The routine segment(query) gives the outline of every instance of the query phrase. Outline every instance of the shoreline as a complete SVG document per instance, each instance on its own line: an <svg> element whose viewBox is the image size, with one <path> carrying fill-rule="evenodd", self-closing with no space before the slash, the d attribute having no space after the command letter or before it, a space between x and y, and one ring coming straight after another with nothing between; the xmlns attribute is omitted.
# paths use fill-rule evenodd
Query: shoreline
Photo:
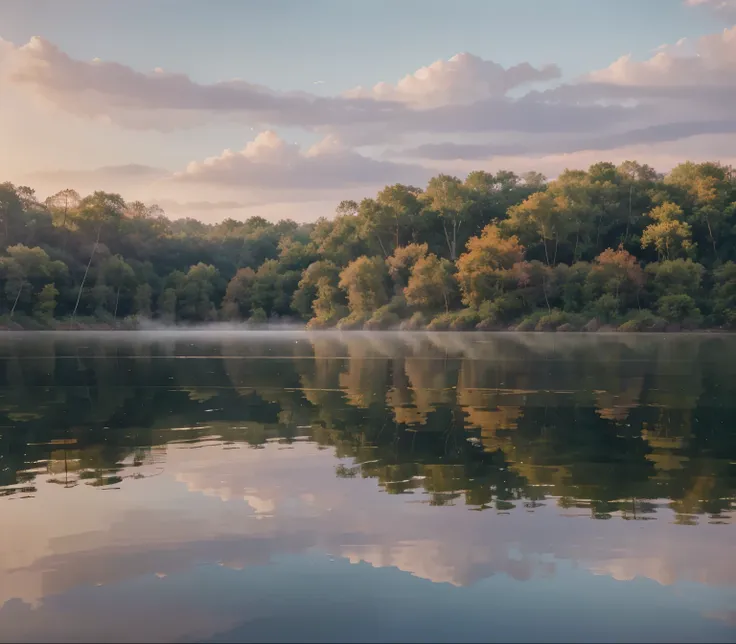
<svg viewBox="0 0 736 644"><path fill-rule="evenodd" d="M249 325L245 323L238 325L217 322L206 325L138 325L122 324L118 326L103 323L95 324L78 324L74 327L64 324L46 328L0 325L0 334L27 333L69 333L73 334L84 333L179 333L183 332L232 333L299 333L320 335L325 334L349 334L353 335L368 334L439 334L448 335L493 334L578 335L729 335L736 333L733 329L723 328L703 328L693 329L672 327L664 329L622 330L614 326L603 325L596 329L574 329L518 330L513 328L452 330L448 329L402 329L398 328L376 329L350 329L328 328L311 329L304 325Z"/></svg>

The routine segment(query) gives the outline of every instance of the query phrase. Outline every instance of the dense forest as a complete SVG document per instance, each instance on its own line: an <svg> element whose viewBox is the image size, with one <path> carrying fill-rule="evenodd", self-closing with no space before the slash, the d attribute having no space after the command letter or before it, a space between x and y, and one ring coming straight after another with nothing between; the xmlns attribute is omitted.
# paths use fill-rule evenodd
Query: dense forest
<svg viewBox="0 0 736 644"><path fill-rule="evenodd" d="M144 319L186 324L219 321L262 323L278 320L305 323L310 328L467 330L471 329L570 330L618 329L631 331L736 327L736 179L731 168L718 163L683 163L664 176L647 166L629 160L618 166L603 162L584 170L567 170L551 182L538 173L471 172L464 181L444 174L433 177L424 189L400 184L387 186L373 198L339 203L334 217L302 225L289 220L273 223L259 217L208 224L189 218L170 221L158 206L126 201L121 195L99 192L83 197L70 188L40 201L31 187L0 184L0 322L4 328L70 328L93 325L132 326Z"/></svg>

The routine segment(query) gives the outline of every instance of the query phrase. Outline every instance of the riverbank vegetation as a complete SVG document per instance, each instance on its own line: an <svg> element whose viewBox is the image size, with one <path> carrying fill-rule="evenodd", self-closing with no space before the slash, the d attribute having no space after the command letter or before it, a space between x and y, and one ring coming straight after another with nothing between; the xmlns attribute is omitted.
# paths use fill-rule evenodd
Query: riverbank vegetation
<svg viewBox="0 0 736 644"><path fill-rule="evenodd" d="M7 328L62 328L66 325L131 326L143 318L169 323L300 321L310 328L371 329L489 330L506 329L549 331L616 329L627 331L736 327L736 179L730 167L717 163L683 163L664 176L647 166L629 160L618 166L601 162L585 170L567 170L552 182L537 174L471 172L465 180L438 174L423 188L397 184L385 187L374 198L340 203L334 216L304 225L291 221L270 222L260 217L209 224L192 219L169 220L159 207L126 202L121 195L99 192L83 197L69 188L40 202L31 188L0 183L0 324Z"/></svg>

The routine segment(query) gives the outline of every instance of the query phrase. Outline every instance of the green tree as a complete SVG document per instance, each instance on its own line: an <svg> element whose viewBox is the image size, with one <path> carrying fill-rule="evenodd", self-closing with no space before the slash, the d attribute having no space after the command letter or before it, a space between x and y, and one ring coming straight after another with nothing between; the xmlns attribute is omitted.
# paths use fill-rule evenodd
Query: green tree
<svg viewBox="0 0 736 644"><path fill-rule="evenodd" d="M396 249L392 256L386 259L389 274L394 284L395 291L400 294L408 283L413 268L418 261L428 255L428 245L426 244L410 244Z"/></svg>
<svg viewBox="0 0 736 644"><path fill-rule="evenodd" d="M659 315L666 320L670 322L677 323L690 322L694 327L698 324L701 318L701 313L692 297L684 294L671 294L660 297L657 303L657 310Z"/></svg>
<svg viewBox="0 0 736 644"><path fill-rule="evenodd" d="M57 304L57 300L59 292L52 282L43 286L38 296L34 309L34 314L40 319L47 322L53 319L54 314Z"/></svg>
<svg viewBox="0 0 736 644"><path fill-rule="evenodd" d="M313 263L303 272L297 288L292 298L292 309L298 313L303 319L308 319L314 315L317 315L314 309L315 301L320 298L320 307L329 307L334 301L334 305L345 305L345 297L338 287L340 270L334 263L327 260L322 260ZM328 313L326 317L333 319L332 313ZM329 297L329 301L323 299Z"/></svg>
<svg viewBox="0 0 736 644"><path fill-rule="evenodd" d="M67 229L67 222L71 213L77 209L81 201L79 193L72 189L64 189L47 198L45 202L46 207L51 211L54 216L54 224L65 230Z"/></svg>
<svg viewBox="0 0 736 644"><path fill-rule="evenodd" d="M728 262L714 270L715 285L713 291L713 310L720 322L732 328L736 326L736 263L732 262Z"/></svg>
<svg viewBox="0 0 736 644"><path fill-rule="evenodd" d="M40 290L43 285L65 277L67 273L67 268L62 261L52 261L46 252L40 247L30 248L21 244L6 248L7 257L0 257L0 277L5 283L5 293L10 305L10 316L14 314L20 302L25 305L30 304L32 292Z"/></svg>
<svg viewBox="0 0 736 644"><path fill-rule="evenodd" d="M651 246L655 248L660 259L669 260L688 254L693 248L690 225L683 220L683 211L679 206L671 202L665 202L648 213L648 217L654 222L645 229L642 236L642 249Z"/></svg>
<svg viewBox="0 0 736 644"><path fill-rule="evenodd" d="M169 323L173 323L176 319L178 299L176 288L165 288L158 299L157 308L160 316L163 321Z"/></svg>
<svg viewBox="0 0 736 644"><path fill-rule="evenodd" d="M350 312L357 315L366 315L374 312L389 301L386 287L387 275L386 265L381 257L368 257L364 256L358 258L349 264L340 274L339 287L346 292Z"/></svg>
<svg viewBox="0 0 736 644"><path fill-rule="evenodd" d="M646 267L646 272L649 277L650 289L655 297L661 297L667 295L677 295L682 294L694 297L699 293L705 272L705 267L689 259L677 259L668 261L657 262L650 264Z"/></svg>
<svg viewBox="0 0 736 644"><path fill-rule="evenodd" d="M463 221L465 210L466 189L458 178L447 175L441 174L429 180L427 188L422 197L428 207L437 212L441 216L444 235L451 260L455 261L457 257L458 245L458 233Z"/></svg>
<svg viewBox="0 0 736 644"><path fill-rule="evenodd" d="M508 218L503 224L504 229L513 233L521 240L531 244L533 239L538 239L543 248L544 258L547 265L551 266L557 264L557 256L561 239L565 241L577 227L576 223L570 215L569 202L562 196L556 196L550 191L534 193L520 204L511 207L508 212Z"/></svg>
<svg viewBox="0 0 736 644"><path fill-rule="evenodd" d="M515 235L504 239L498 226L492 224L485 227L479 237L471 238L467 245L467 252L457 260L457 279L459 283L465 305L478 308L485 300L491 300L504 291L504 282L513 266L523 260L525 250Z"/></svg>
<svg viewBox="0 0 736 644"><path fill-rule="evenodd" d="M135 273L128 263L120 255L116 255L106 258L100 267L99 272L103 284L109 287L112 295L112 312L115 319L117 318L119 309L121 290L126 289L131 290L135 284Z"/></svg>
<svg viewBox="0 0 736 644"><path fill-rule="evenodd" d="M411 274L404 292L405 297L408 304L422 310L430 312L436 311L442 308L448 312L457 292L457 283L454 276L455 270L453 263L448 260L438 258L434 253L420 258L414 264L411 270Z"/></svg>
<svg viewBox="0 0 736 644"><path fill-rule="evenodd" d="M256 281L256 273L250 267L239 269L235 276L232 278L228 284L222 307L223 313L226 319L235 320L240 320L248 317L253 307L252 300L252 293L253 287Z"/></svg>
<svg viewBox="0 0 736 644"><path fill-rule="evenodd" d="M179 302L179 317L184 320L193 321L210 321L216 319L216 312L212 298L217 288L217 282L219 278L219 272L214 266L200 263L190 268L186 275L177 297Z"/></svg>
<svg viewBox="0 0 736 644"><path fill-rule="evenodd" d="M139 284L136 288L133 302L133 306L135 314L141 317L150 318L152 314L152 304L153 288L148 284Z"/></svg>
<svg viewBox="0 0 736 644"><path fill-rule="evenodd" d="M588 284L596 297L605 294L613 295L620 302L625 305L639 304L639 297L646 280L646 275L634 256L629 253L621 246L615 251L610 248L601 253L595 260L588 277Z"/></svg>

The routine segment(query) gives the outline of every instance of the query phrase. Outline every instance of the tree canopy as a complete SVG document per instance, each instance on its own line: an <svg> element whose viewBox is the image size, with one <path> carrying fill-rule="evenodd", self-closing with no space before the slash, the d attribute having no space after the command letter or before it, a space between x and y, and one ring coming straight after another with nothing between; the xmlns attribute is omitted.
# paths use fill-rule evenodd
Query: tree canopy
<svg viewBox="0 0 736 644"><path fill-rule="evenodd" d="M440 173L423 188L400 184L388 185L373 198L339 203L333 216L311 223L273 222L261 217L207 224L192 218L169 220L161 208L101 191L83 197L70 188L39 202L32 188L0 183L0 313L4 325L47 328L72 320L110 324L144 318L181 323L290 320L318 328L385 328L403 323L409 328L450 328L593 329L605 325L631 330L735 326L733 295L736 288L736 181L730 168L719 163L682 163L664 176L633 160L616 166L602 161L585 170L567 170L551 182L538 173L472 171L464 180Z"/></svg>

